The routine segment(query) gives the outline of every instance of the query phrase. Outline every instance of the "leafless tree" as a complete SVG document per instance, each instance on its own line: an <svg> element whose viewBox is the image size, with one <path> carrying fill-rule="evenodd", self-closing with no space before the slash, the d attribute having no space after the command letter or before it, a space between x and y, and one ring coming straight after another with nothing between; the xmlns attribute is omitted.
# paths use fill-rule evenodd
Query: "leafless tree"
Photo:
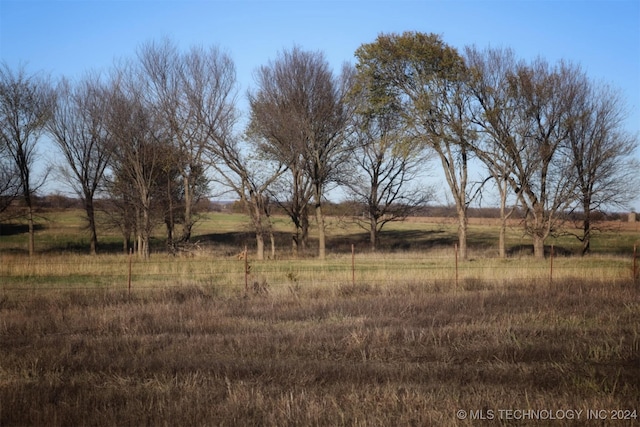
<svg viewBox="0 0 640 427"><path fill-rule="evenodd" d="M370 102L372 82L367 81L367 75L356 76L356 83L352 92L351 102L355 103L354 127L357 141L352 158L353 172L346 184L357 206L366 206L366 218L361 219L359 215L355 215L356 220L369 230L371 250L375 251L379 242L379 234L388 222L403 220L424 206L434 196L434 190L419 183L413 185L426 170L430 157L422 144L407 131L407 126L397 105L392 102L378 107Z"/></svg>
<svg viewBox="0 0 640 427"><path fill-rule="evenodd" d="M519 65L512 82L522 126L518 128L518 139L524 141L524 146L519 150L510 149L514 170L513 186L526 213L525 222L525 230L533 238L534 256L538 258L544 258L544 246L546 238L556 231L562 220L562 215L571 205L575 199L576 183L572 174L572 160L567 148L568 129L566 124L583 83L580 73L576 66L562 62L554 66L542 59L538 59L527 65Z"/></svg>
<svg viewBox="0 0 640 427"><path fill-rule="evenodd" d="M260 260L264 259L265 236L269 237L271 244L271 257L275 257L275 242L270 218L269 193L269 188L282 174L286 170L283 164L275 162L269 162L255 155L255 148L250 145L243 147L237 139L228 138L218 145L211 163L217 172L214 179L233 191L240 199L251 219L252 225L256 238L256 257ZM251 154L243 154L243 150L248 152Z"/></svg>
<svg viewBox="0 0 640 427"><path fill-rule="evenodd" d="M55 95L48 81L37 75L28 75L23 67L13 72L6 63L0 67L0 137L2 145L9 154L15 167L14 171L19 174L20 193L26 208L26 215L29 231L28 251L31 257L35 252L34 203L34 194L40 184L34 182L32 174L36 153L37 142L43 133L46 123L50 119L55 99ZM4 172L10 172L12 168Z"/></svg>
<svg viewBox="0 0 640 427"><path fill-rule="evenodd" d="M167 39L160 43L148 43L140 49L138 55L141 67L141 75L145 85L145 102L164 127L167 139L175 148L170 167L175 168L182 178L182 189L184 201L182 237L178 240L189 241L194 223L194 212L195 206L205 187L202 180L206 175L205 155L212 146L215 152L221 141L228 138L235 122L235 68L231 58L214 46L208 49L193 47L186 53L180 52L175 44Z"/></svg>
<svg viewBox="0 0 640 427"><path fill-rule="evenodd" d="M153 226L153 196L157 189L162 170L166 162L164 145L168 144L162 125L158 122L158 118L144 102L144 88L133 68L128 64L118 70L108 102L107 122L112 144L111 181L124 181L134 193L126 196L134 203L138 255L147 259L150 254L150 239Z"/></svg>
<svg viewBox="0 0 640 427"><path fill-rule="evenodd" d="M114 161L111 161L110 172L106 177L105 182L105 191L110 195L103 208L105 220L104 224L113 229L117 229L120 232L123 239L123 252L127 254L134 249L134 245L132 241L132 236L137 234L136 202L137 198L134 184L125 176L124 169Z"/></svg>
<svg viewBox="0 0 640 427"><path fill-rule="evenodd" d="M269 190L270 197L290 218L294 226L294 231L292 235L292 254L297 257L302 253L306 252L308 246L309 226L309 206L313 195L311 181L308 175L304 172L302 159L301 155L295 158L294 162L288 165L288 173L285 171L273 184Z"/></svg>
<svg viewBox="0 0 640 427"><path fill-rule="evenodd" d="M305 108L306 99L301 87L297 87L293 73L300 71L289 68L283 60L259 68L255 75L257 86L256 91L248 94L251 113L247 134L249 138L257 142L257 147L269 160L282 163L288 167L288 178L282 177L274 182L271 191L271 195L275 202L286 210L294 225L294 232L292 237L293 251L294 255L298 255L300 250L306 249L308 233L308 207L312 194L311 181L305 171L304 124L300 122L302 112L296 115L293 111Z"/></svg>
<svg viewBox="0 0 640 427"><path fill-rule="evenodd" d="M3 141L0 141L0 213L1 213L8 209L20 193L20 184L19 179L20 175L15 164L10 156L8 149Z"/></svg>
<svg viewBox="0 0 640 427"><path fill-rule="evenodd" d="M577 236L582 243L582 255L587 254L590 250L590 243L594 228L592 213L609 208L628 207L628 202L637 196L639 183L638 171L640 166L633 155L638 146L638 137L624 130L624 122L626 118L626 109L622 98L619 93L607 85L585 81L573 106L573 110L566 125L568 129L568 141L578 196L576 209L582 213L582 234Z"/></svg>
<svg viewBox="0 0 640 427"><path fill-rule="evenodd" d="M518 132L518 128L521 124L516 106L517 102L511 91L509 81L515 76L517 63L514 52L509 49L488 49L481 51L473 47L467 47L465 54L469 75L468 86L473 99L471 111L472 122L479 128L478 137L474 144L474 152L486 167L490 177L495 181L500 199L500 211L501 225L499 235L499 254L502 258L506 257L506 239L507 221L514 211L517 204L507 207L509 197L517 187L512 188L514 166L512 153L514 155L523 150L525 132Z"/></svg>
<svg viewBox="0 0 640 427"><path fill-rule="evenodd" d="M283 51L276 61L260 68L256 74L258 88L254 94L250 94L251 116L250 132L261 137L264 142L261 146L263 152L287 166L292 172L293 181L300 192L293 199L296 203L305 201L304 187L299 180L302 172L308 177L312 190L319 237L319 257L324 260L326 252L325 224L322 205L327 187L332 181L338 180L339 167L345 162L347 155L345 144L350 112L345 101L352 82L353 70L345 65L339 77L334 76L322 52L306 52L295 46L291 51ZM307 210L300 205L295 214L303 213Z"/></svg>
<svg viewBox="0 0 640 427"><path fill-rule="evenodd" d="M52 119L46 127L63 154L66 164L61 167L63 174L82 201L86 213L90 235L90 254L96 254L98 243L94 199L103 179L104 173L110 159L112 147L109 141L109 134L105 116L107 95L98 76L88 76L74 85L64 78L58 86L56 107Z"/></svg>

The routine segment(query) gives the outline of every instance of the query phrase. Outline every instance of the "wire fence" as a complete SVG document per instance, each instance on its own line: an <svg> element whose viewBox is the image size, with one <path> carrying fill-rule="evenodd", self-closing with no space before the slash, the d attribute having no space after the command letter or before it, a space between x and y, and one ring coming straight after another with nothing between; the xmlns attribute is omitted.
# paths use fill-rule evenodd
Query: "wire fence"
<svg viewBox="0 0 640 427"><path fill-rule="evenodd" d="M206 255L195 257L176 257L158 256L145 261L131 255L97 257L83 256L33 258L0 256L0 291L5 292L36 291L41 290L58 291L107 289L133 291L174 287L199 286L246 292L267 292L277 289L302 289L316 287L346 286L391 287L401 285L432 286L436 289L470 290L484 289L507 283L537 282L560 283L567 280L612 283L632 282L638 285L639 273L637 247L630 256L606 257L572 257L556 256L552 250L548 257L541 260L528 257L500 259L496 258L459 259L457 247L435 253L411 253L383 254L357 253L353 246L351 256L332 257L326 260L296 258L259 261L246 256L221 258Z"/></svg>

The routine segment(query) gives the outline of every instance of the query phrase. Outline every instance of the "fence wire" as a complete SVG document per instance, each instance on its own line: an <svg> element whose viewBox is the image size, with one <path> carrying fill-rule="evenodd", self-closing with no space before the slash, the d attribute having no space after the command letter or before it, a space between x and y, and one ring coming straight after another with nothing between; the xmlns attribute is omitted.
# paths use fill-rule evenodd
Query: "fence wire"
<svg viewBox="0 0 640 427"><path fill-rule="evenodd" d="M565 280L592 281L607 283L638 282L639 276L637 256L635 252L627 257L549 257L543 260L528 258L482 258L461 261L453 251L445 254L382 254L378 255L362 254L332 258L323 261L315 259L281 259L264 261L202 256L197 258L159 257L143 260L128 256L52 258L0 257L0 289L4 292L47 290L51 291L92 290L143 290L197 286L242 291L356 285L375 287L407 285L427 285L439 289L480 290L507 283L538 281L551 283Z"/></svg>

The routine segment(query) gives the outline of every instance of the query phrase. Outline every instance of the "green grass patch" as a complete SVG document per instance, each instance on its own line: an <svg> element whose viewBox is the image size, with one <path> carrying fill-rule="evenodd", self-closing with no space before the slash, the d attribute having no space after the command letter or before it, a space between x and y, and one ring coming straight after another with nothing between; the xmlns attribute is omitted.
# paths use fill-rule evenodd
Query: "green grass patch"
<svg viewBox="0 0 640 427"><path fill-rule="evenodd" d="M457 241L457 226L451 217L389 223L380 235L380 248L381 252L398 251L425 251L441 248L451 248ZM36 252L44 254L59 252L74 253L88 253L89 241L82 210L45 211L38 216L36 227ZM255 246L255 237L250 229L249 218L241 213L202 213L193 229L192 240L221 253L240 251L247 245L252 250ZM592 250L593 254L631 255L634 245L640 242L639 231L622 222L611 222L599 225L592 239ZM350 252L352 243L356 245L359 252L369 251L368 232L348 219L329 217L327 221L328 253L340 254ZM472 256L497 256L498 226L488 220L486 224L471 222L468 232L468 245ZM16 220L0 225L0 252L26 253L27 245L27 229L24 221ZM272 219L276 237L277 255L288 258L291 254L291 237L293 226L287 217L275 215ZM117 253L122 251L122 237L117 230L106 228L104 219L98 217L100 249L103 253ZM519 225L515 223L507 229L507 247L514 256L530 251L531 241L523 233ZM566 234L558 237L551 237L546 241L547 246L554 245L559 253L580 254L582 244L574 237ZM152 246L156 252L164 251L165 228L159 224L155 230ZM311 220L309 255L317 248L315 221ZM570 229L564 231L578 232Z"/></svg>

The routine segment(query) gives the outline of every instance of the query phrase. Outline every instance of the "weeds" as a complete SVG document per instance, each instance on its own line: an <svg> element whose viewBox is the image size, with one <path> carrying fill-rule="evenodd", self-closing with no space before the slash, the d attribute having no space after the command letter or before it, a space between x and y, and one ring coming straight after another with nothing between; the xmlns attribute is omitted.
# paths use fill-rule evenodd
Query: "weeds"
<svg viewBox="0 0 640 427"><path fill-rule="evenodd" d="M142 425L467 425L455 417L458 409L504 408L563 409L637 409L640 395L639 300L633 287L604 285L598 282L571 281L550 289L547 284L523 283L506 287L471 281L463 289L433 292L430 286L339 285L333 292L321 286L292 294L261 283L252 295L221 293L206 286L195 285L134 292L130 299L125 292L103 290L5 294L0 311L0 403L0 425Z"/></svg>
<svg viewBox="0 0 640 427"><path fill-rule="evenodd" d="M264 296L269 294L269 286L266 279L264 278L263 278L259 281L254 281L252 286L254 294L256 295L260 295Z"/></svg>

